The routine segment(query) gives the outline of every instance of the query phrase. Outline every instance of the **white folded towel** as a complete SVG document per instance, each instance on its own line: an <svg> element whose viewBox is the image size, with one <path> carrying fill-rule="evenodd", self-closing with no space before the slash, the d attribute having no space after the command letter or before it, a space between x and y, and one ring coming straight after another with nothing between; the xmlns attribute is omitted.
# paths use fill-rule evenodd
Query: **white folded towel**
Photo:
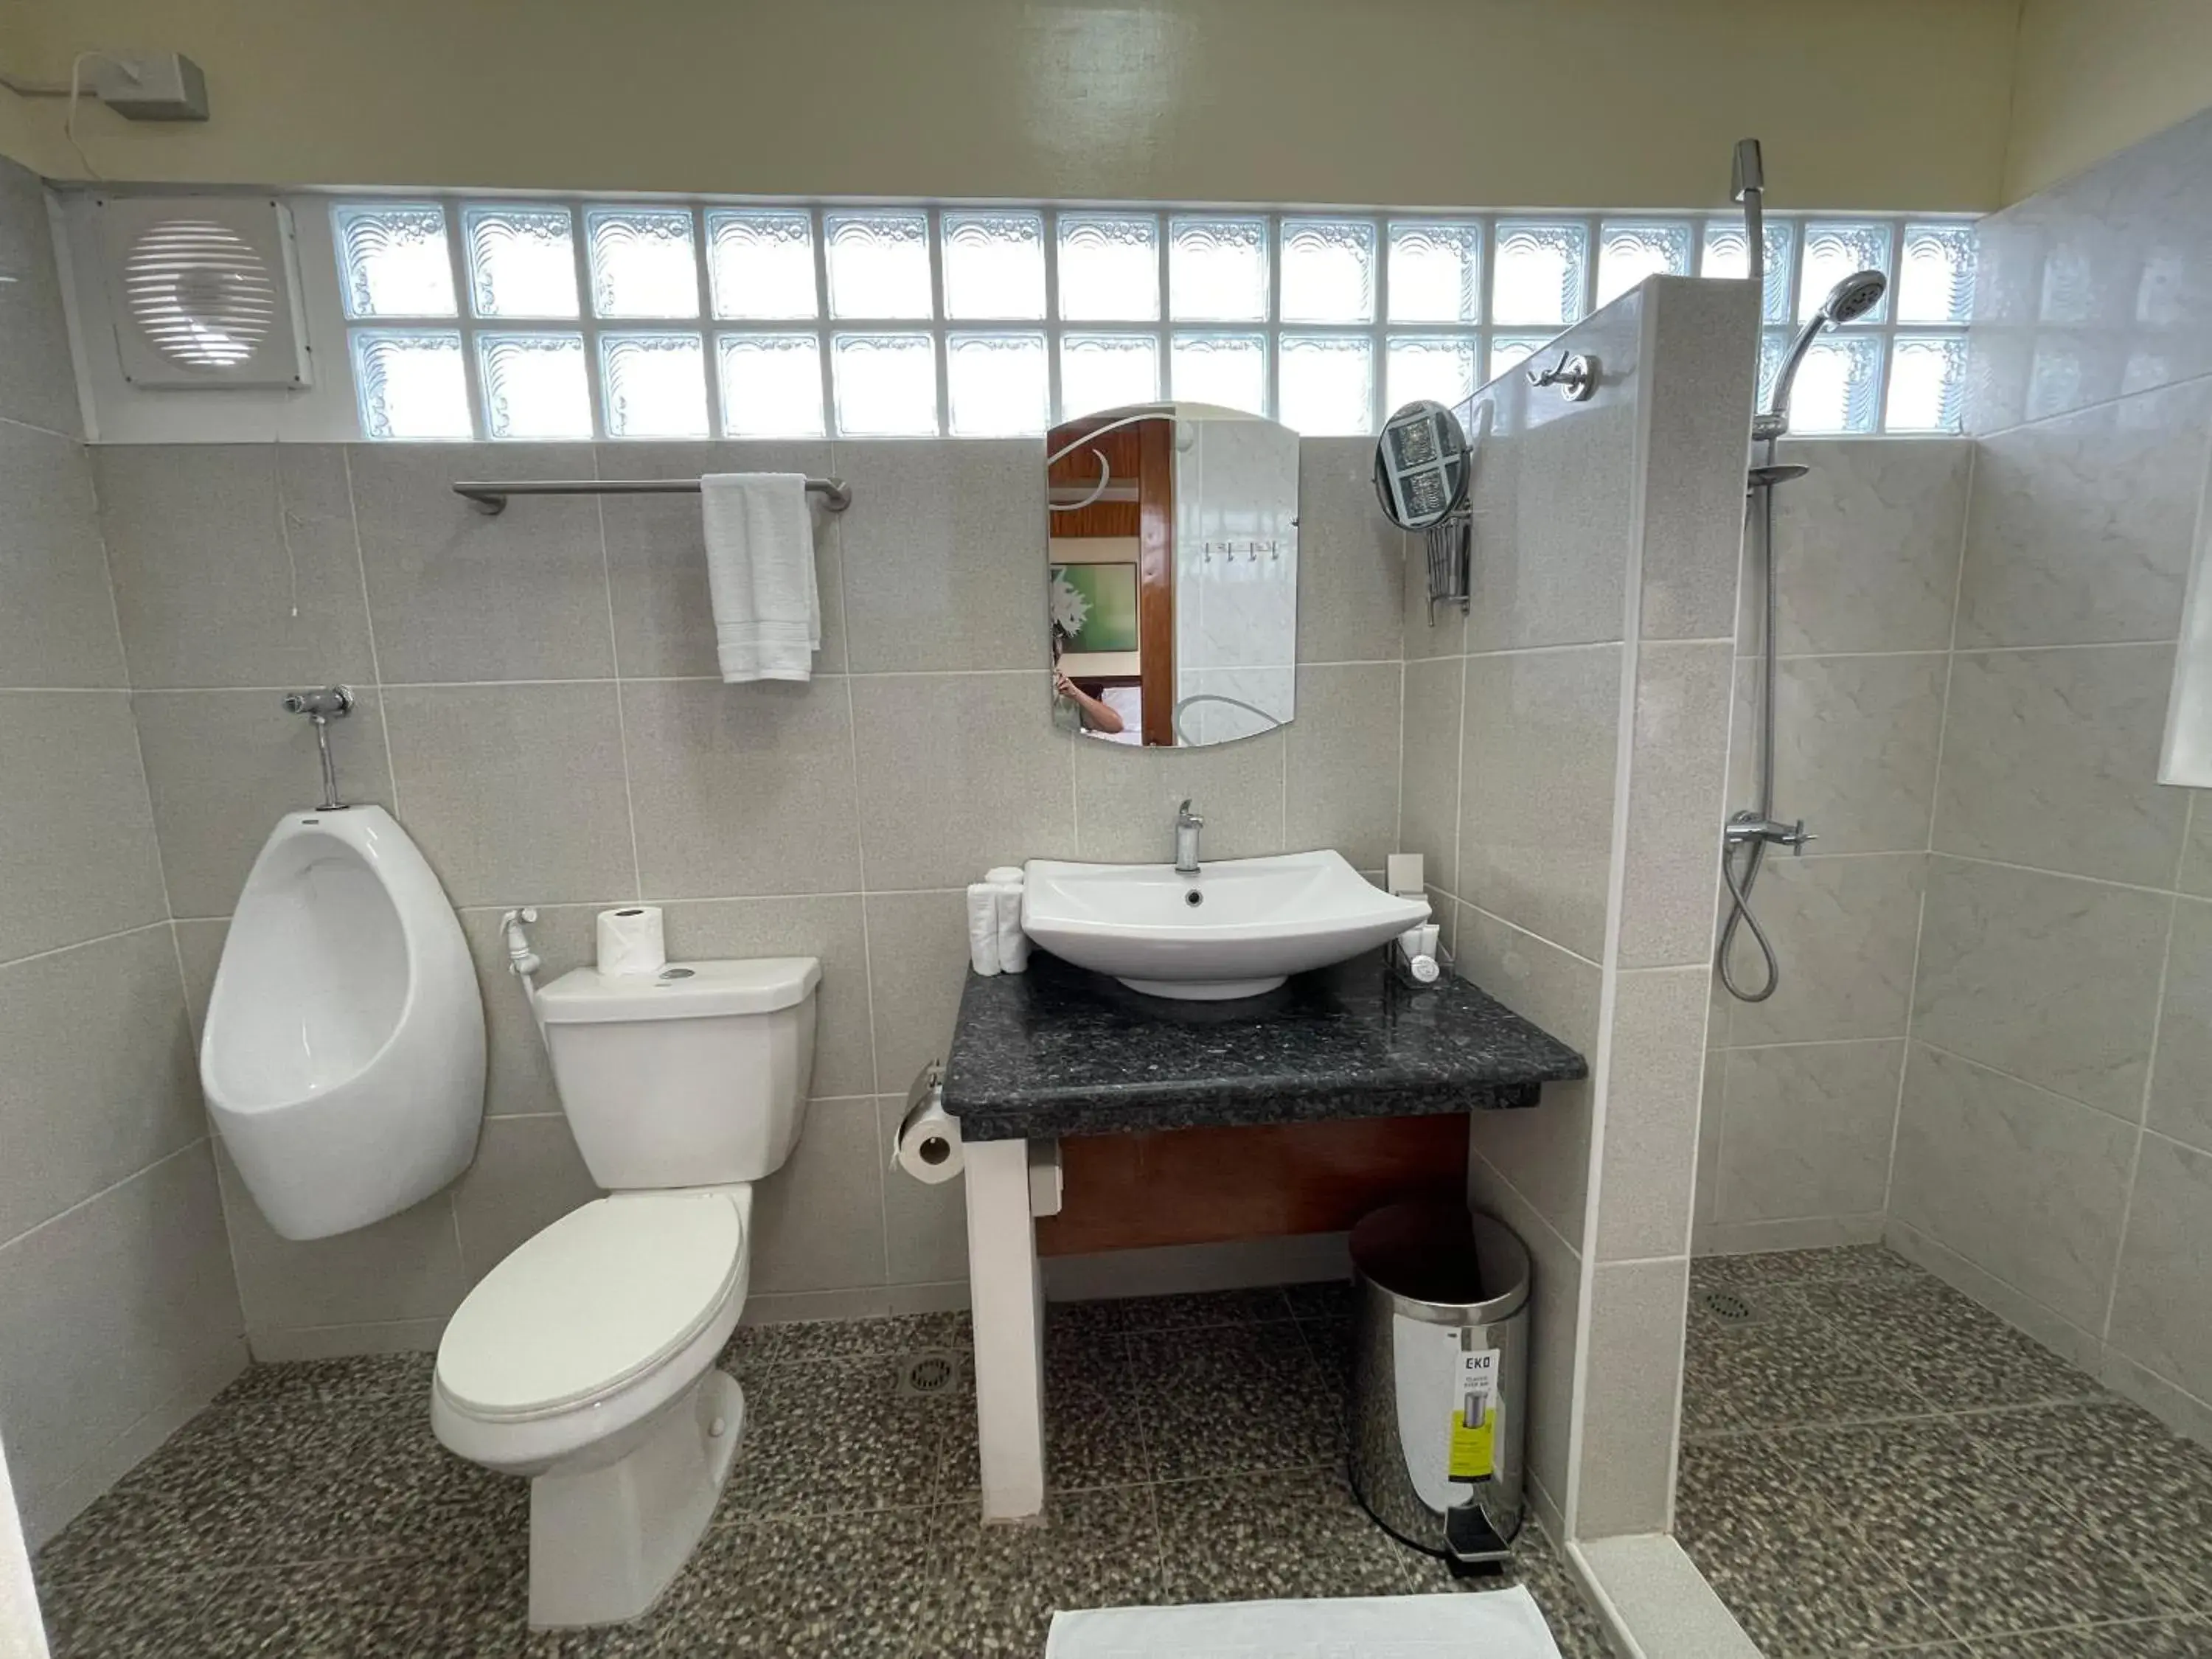
<svg viewBox="0 0 2212 1659"><path fill-rule="evenodd" d="M992 880L989 884L996 901L998 960L1001 971L1010 974L1025 972L1030 944L1022 926L1024 885L1018 871L1014 881Z"/></svg>
<svg viewBox="0 0 2212 1659"><path fill-rule="evenodd" d="M767 679L805 681L811 678L812 653L820 646L821 622L811 520L802 474L712 474L701 478L705 545L720 671L727 684Z"/></svg>
<svg viewBox="0 0 2212 1659"><path fill-rule="evenodd" d="M1000 933L998 890L988 883L970 884L966 891L968 923L972 968L979 975L995 975L1002 970L999 948Z"/></svg>

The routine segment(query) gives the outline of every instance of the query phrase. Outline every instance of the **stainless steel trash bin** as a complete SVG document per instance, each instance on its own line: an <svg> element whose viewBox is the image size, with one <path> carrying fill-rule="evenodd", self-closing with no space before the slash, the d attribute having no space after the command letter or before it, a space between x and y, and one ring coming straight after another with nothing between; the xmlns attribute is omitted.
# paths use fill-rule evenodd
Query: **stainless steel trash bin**
<svg viewBox="0 0 2212 1659"><path fill-rule="evenodd" d="M1468 1567L1507 1560L1522 1521L1530 1264L1525 1247L1500 1221L1452 1204L1420 1200L1393 1205L1363 1218L1350 1237L1358 1296L1348 1445L1349 1476L1356 1495L1378 1524L1410 1546Z"/></svg>

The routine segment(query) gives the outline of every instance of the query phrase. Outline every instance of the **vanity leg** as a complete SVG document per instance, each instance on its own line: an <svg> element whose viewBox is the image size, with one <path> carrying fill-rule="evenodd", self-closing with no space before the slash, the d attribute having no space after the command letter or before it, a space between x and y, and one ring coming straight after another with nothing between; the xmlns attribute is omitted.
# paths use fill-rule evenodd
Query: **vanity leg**
<svg viewBox="0 0 2212 1659"><path fill-rule="evenodd" d="M1012 1522L1039 1516L1043 1506L1042 1291L1032 1220L1028 1143L1019 1140L970 1141L966 1148L965 1184L983 1519Z"/></svg>

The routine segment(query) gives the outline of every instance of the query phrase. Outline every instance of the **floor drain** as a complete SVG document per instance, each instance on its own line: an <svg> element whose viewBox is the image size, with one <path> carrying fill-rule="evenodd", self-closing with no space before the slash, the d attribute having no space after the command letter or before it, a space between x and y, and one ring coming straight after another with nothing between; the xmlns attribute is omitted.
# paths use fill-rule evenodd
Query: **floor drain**
<svg viewBox="0 0 2212 1659"><path fill-rule="evenodd" d="M1753 1309L1749 1301L1738 1293L1723 1290L1708 1290L1700 1293L1700 1303L1706 1311L1723 1322L1733 1323L1749 1321L1753 1316Z"/></svg>
<svg viewBox="0 0 2212 1659"><path fill-rule="evenodd" d="M959 1356L951 1350L916 1351L901 1357L898 1365L896 1394L908 1397L933 1397L952 1394L959 1379Z"/></svg>

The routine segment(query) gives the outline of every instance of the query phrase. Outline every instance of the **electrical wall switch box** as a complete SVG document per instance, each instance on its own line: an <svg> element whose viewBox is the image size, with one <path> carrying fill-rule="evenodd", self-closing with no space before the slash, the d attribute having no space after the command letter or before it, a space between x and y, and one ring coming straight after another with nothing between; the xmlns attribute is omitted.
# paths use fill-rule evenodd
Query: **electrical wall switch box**
<svg viewBox="0 0 2212 1659"><path fill-rule="evenodd" d="M155 121L203 121L209 118L210 106L204 74L196 62L178 52L105 52L92 60L91 91L110 109L129 119Z"/></svg>
<svg viewBox="0 0 2212 1659"><path fill-rule="evenodd" d="M1392 894L1402 896L1421 896L1425 891L1423 854L1390 854L1387 859L1387 888Z"/></svg>

